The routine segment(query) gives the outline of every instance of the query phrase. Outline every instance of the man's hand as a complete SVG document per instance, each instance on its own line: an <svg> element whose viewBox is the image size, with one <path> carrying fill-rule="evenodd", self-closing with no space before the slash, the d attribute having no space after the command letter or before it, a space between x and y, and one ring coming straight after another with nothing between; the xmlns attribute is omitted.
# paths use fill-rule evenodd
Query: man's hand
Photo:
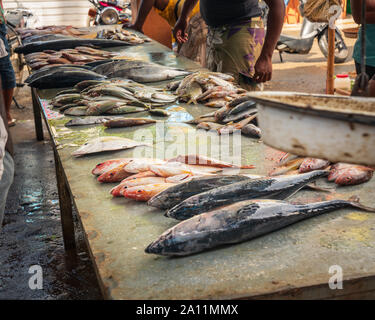
<svg viewBox="0 0 375 320"><path fill-rule="evenodd" d="M271 57L264 55L260 55L255 65L255 73L253 78L256 82L260 83L270 81L272 77L272 57Z"/></svg>
<svg viewBox="0 0 375 320"><path fill-rule="evenodd" d="M176 23L173 30L173 34L178 43L185 43L188 39L188 35L185 31L187 27L187 20L182 18L183 19L179 18Z"/></svg>
<svg viewBox="0 0 375 320"><path fill-rule="evenodd" d="M132 22L127 22L123 24L122 28L127 28L132 29L139 32L143 33L142 29L143 28L138 26L135 24L130 23Z"/></svg>

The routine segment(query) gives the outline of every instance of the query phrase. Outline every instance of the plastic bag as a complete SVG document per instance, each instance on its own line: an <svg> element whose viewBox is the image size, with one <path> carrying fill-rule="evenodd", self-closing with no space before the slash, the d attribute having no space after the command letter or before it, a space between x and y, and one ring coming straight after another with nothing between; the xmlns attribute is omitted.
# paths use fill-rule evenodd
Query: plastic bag
<svg viewBox="0 0 375 320"><path fill-rule="evenodd" d="M341 9L341 0L307 0L305 4L304 5L304 9L303 9L305 17L312 22L329 22L330 17L336 12L329 13L329 10L331 6L339 6Z"/></svg>

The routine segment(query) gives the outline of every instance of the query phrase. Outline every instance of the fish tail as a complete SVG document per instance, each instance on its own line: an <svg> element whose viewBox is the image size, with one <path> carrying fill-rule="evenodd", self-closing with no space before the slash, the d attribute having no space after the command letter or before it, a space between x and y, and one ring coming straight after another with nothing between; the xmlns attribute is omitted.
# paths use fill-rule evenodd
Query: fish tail
<svg viewBox="0 0 375 320"><path fill-rule="evenodd" d="M351 206L355 208L357 208L364 211L371 212L375 212L375 208L366 206L360 203L359 200L360 200L358 196L353 196L348 199L348 200Z"/></svg>

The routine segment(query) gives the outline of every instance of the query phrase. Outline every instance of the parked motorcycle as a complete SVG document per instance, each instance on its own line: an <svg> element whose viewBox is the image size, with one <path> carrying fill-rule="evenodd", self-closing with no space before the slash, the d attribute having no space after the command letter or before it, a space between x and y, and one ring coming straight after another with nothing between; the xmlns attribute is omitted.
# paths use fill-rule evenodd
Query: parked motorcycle
<svg viewBox="0 0 375 320"><path fill-rule="evenodd" d="M93 25L111 25L120 23L124 23L130 20L131 15L131 11L129 9L130 3L122 0L108 0L104 1L94 0L87 0L95 7L89 9L88 16L88 26Z"/></svg>
<svg viewBox="0 0 375 320"><path fill-rule="evenodd" d="M310 21L304 17L299 38L284 35L280 35L276 48L279 52L280 58L283 62L282 53L299 54L307 54L311 51L315 38L317 38L319 47L321 51L326 58L328 57L328 30L329 26L328 23L315 23ZM335 63L341 63L345 62L348 56L349 52L341 33L339 29L336 26L335 47ZM268 8L262 5L263 19L267 19ZM303 11L304 1L301 1L300 8L301 15L303 15Z"/></svg>

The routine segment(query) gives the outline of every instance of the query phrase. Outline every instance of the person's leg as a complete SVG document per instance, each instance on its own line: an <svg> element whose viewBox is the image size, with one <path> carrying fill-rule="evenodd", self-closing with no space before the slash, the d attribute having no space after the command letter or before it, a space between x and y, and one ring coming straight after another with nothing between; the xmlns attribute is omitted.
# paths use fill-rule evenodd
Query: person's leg
<svg viewBox="0 0 375 320"><path fill-rule="evenodd" d="M0 230L1 232L4 214L5 206L8 193L10 187L13 182L14 174L14 162L12 156L7 152L5 152L5 155L3 161L4 169L3 174L0 180Z"/></svg>
<svg viewBox="0 0 375 320"><path fill-rule="evenodd" d="M259 90L259 86L251 84L251 79L255 72L254 67L257 60L261 52L264 40L264 29L262 20L259 18L255 18L250 22L219 28L210 29L207 44L207 67L211 70L226 73L233 75L238 83L244 88L248 90Z"/></svg>
<svg viewBox="0 0 375 320"><path fill-rule="evenodd" d="M14 70L10 59L10 55L0 58L0 72L2 85L4 102L9 125L14 125L15 121L11 116L10 113L14 89L16 86L16 80ZM10 52L8 43L6 37L6 27L3 25L1 25L0 30L0 38L3 42L8 53Z"/></svg>
<svg viewBox="0 0 375 320"><path fill-rule="evenodd" d="M366 68L366 72L368 75L370 80L371 79L375 76L375 67L373 66L371 66L367 65Z"/></svg>
<svg viewBox="0 0 375 320"><path fill-rule="evenodd" d="M14 119L12 119L10 112L12 101L13 96L14 88L10 88L12 89L3 89L3 93L4 103L6 111L8 123L8 125L12 125L13 122L14 124Z"/></svg>
<svg viewBox="0 0 375 320"><path fill-rule="evenodd" d="M369 79L373 78L375 74L375 67L373 66L366 65L366 73L369 77ZM357 75L361 73L361 64L355 61L355 66Z"/></svg>

